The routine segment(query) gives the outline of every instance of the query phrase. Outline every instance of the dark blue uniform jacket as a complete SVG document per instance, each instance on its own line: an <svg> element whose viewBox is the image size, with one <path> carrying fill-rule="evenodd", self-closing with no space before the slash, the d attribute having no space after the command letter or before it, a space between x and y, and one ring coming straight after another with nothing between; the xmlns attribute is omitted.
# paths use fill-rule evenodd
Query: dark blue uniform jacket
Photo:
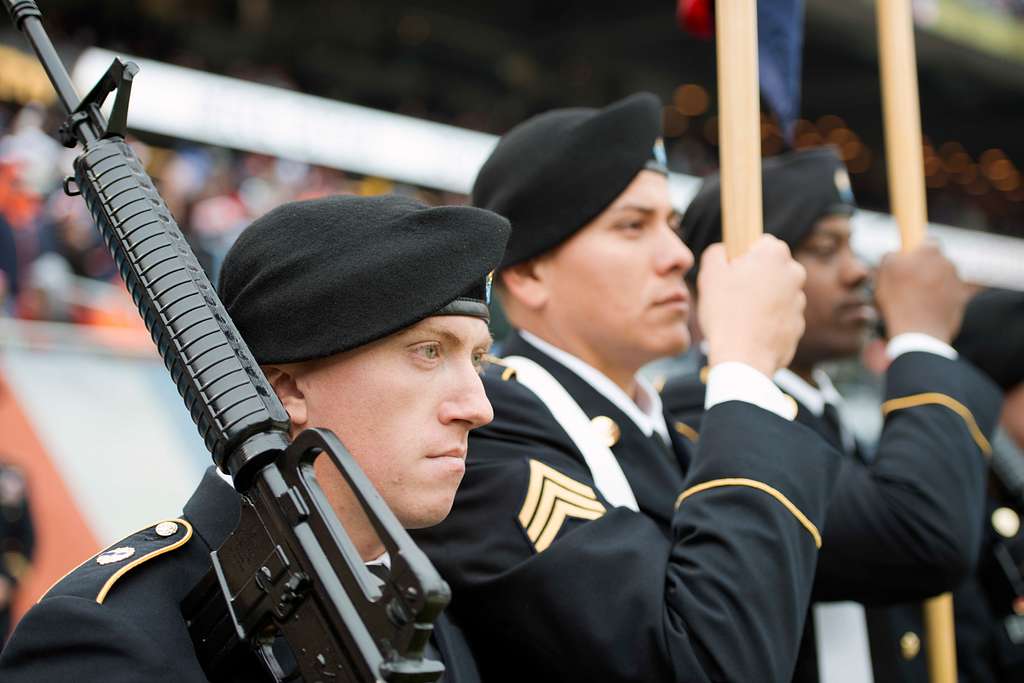
<svg viewBox="0 0 1024 683"><path fill-rule="evenodd" d="M491 367L483 380L496 414L492 424L471 432L466 473L450 517L440 525L413 534L454 589L450 613L464 628L485 681L627 682L784 681L792 674L818 557L816 539L839 465L839 454L810 429L750 404L731 400L707 412L699 447L674 431L671 445L644 435L632 420L578 376L515 335L505 349L509 355L525 355L543 366L569 391L589 418L610 417L622 432L612 449L636 495L640 511L611 506L601 495L579 451L535 394L515 381L511 368Z"/></svg>

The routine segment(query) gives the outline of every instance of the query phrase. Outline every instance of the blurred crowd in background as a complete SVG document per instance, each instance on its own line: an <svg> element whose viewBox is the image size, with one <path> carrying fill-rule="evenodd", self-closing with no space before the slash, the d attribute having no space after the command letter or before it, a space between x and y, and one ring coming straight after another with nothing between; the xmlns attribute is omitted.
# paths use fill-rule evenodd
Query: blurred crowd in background
<svg viewBox="0 0 1024 683"><path fill-rule="evenodd" d="M673 2L637 0L626 23L618 6L574 0L555 7L540 1L469 5L452 0L315 3L306 1L236 0L214 3L180 0L112 1L87 5L69 0L47 1L47 25L69 67L83 48L95 45L210 72L498 135L534 112L560 106L604 104L640 88L662 96L666 150L673 171L701 177L717 169L718 127L712 44L681 32L672 17ZM1015 236L1024 234L1024 177L1015 163L1024 153L1018 140L1020 79L1006 65L1024 57L1019 48L1024 31L1024 0L915 0L916 22L933 37L923 41L919 57L929 218L936 223ZM39 68L19 35L1 30L0 97L0 313L27 319L139 327L138 317L80 198L65 196L61 186L76 151L61 148L54 135L61 121L41 71L29 85L43 81L37 93L18 85L22 73ZM465 203L467 197L183 140L145 137L132 143L212 279L229 244L252 218L287 200L331 193L405 193L432 203ZM847 164L858 203L866 209L889 211L870 3L807 0L801 116L795 127L795 148L834 144ZM762 121L762 153L769 156L783 151L783 140L772 118Z"/></svg>
<svg viewBox="0 0 1024 683"><path fill-rule="evenodd" d="M55 116L37 104L2 108L3 135L0 140L0 296L5 314L25 319L134 327L142 324L123 287L112 260L80 197L66 196L61 183L71 172L75 151L62 148L53 135ZM144 162L208 274L215 279L221 260L236 236L252 219L283 202L331 194L376 194L391 192L410 195L432 204L465 202L465 197L397 184L384 179L350 176L343 172L264 156L199 145L182 145L173 149L154 147L133 139L134 150Z"/></svg>
<svg viewBox="0 0 1024 683"><path fill-rule="evenodd" d="M26 319L138 328L142 325L82 199L65 194L62 183L71 172L76 151L63 148L54 136L61 119L54 110L33 102L22 106L7 103L0 107L0 314ZM286 201L338 193L367 195L391 192L409 195L431 204L465 204L464 196L262 155L178 141L163 147L133 139L132 143L211 279L215 282L220 262L238 233L254 218ZM937 150L925 144L930 216L937 222L985 230L998 229L1005 218L1002 205L1024 201L1019 172L999 150L987 150L976 163L959 144L949 143ZM666 135L676 139L670 149L670 165L675 170L700 177L716 169L715 116L704 116L704 125L689 125L709 110L708 93L697 85L682 86L665 109ZM830 143L841 149L855 180L870 170L880 174L879 163L838 116L827 115L814 122L801 118L796 129L797 148ZM766 119L763 126L764 155L781 152L781 138L774 124ZM979 183L991 183L991 193L976 191ZM1008 180L1010 191L994 192Z"/></svg>

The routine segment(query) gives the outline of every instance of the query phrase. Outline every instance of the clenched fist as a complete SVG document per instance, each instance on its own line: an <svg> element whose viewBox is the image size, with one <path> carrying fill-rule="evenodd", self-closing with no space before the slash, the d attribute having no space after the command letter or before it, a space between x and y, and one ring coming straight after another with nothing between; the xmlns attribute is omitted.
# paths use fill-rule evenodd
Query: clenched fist
<svg viewBox="0 0 1024 683"><path fill-rule="evenodd" d="M729 262L723 243L713 245L704 252L698 278L698 288L700 293L699 320L707 342L710 365L733 361L746 363L770 377L779 369L788 366L804 330L804 310L806 299L802 290L806 275L803 266L793 260L788 245L773 236L764 234L745 254Z"/></svg>
<svg viewBox="0 0 1024 683"><path fill-rule="evenodd" d="M951 342L960 328L968 296L967 288L960 279L953 264L941 252L935 243L927 242L912 251L886 254L879 265L876 278L876 302L890 338L906 332L925 333L947 343Z"/></svg>

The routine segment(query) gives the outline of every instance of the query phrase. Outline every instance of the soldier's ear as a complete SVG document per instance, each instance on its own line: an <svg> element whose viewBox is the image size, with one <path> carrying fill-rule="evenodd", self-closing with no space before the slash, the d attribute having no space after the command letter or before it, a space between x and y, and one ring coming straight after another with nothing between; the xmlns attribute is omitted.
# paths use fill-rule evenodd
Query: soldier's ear
<svg viewBox="0 0 1024 683"><path fill-rule="evenodd" d="M306 399L296 380L295 371L293 365L269 365L261 367L268 380L287 412L294 430L298 431L304 428L308 421L308 412Z"/></svg>
<svg viewBox="0 0 1024 683"><path fill-rule="evenodd" d="M545 260L542 256L503 269L499 274L505 292L528 309L533 310L538 310L544 307L549 298L548 284L545 277Z"/></svg>

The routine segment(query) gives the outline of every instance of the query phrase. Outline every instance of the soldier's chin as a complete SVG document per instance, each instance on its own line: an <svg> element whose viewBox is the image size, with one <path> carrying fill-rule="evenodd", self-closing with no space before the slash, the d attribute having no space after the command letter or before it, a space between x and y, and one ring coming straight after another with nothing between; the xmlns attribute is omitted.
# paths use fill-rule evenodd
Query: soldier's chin
<svg viewBox="0 0 1024 683"><path fill-rule="evenodd" d="M651 353L656 358L678 355L684 352L690 347L691 339L689 329L685 326L673 326L661 329L655 334L650 335Z"/></svg>
<svg viewBox="0 0 1024 683"><path fill-rule="evenodd" d="M454 489L449 496L440 495L429 501L424 501L415 509L402 516L401 523L407 529L420 529L434 526L442 522L451 512L454 502L455 494Z"/></svg>

